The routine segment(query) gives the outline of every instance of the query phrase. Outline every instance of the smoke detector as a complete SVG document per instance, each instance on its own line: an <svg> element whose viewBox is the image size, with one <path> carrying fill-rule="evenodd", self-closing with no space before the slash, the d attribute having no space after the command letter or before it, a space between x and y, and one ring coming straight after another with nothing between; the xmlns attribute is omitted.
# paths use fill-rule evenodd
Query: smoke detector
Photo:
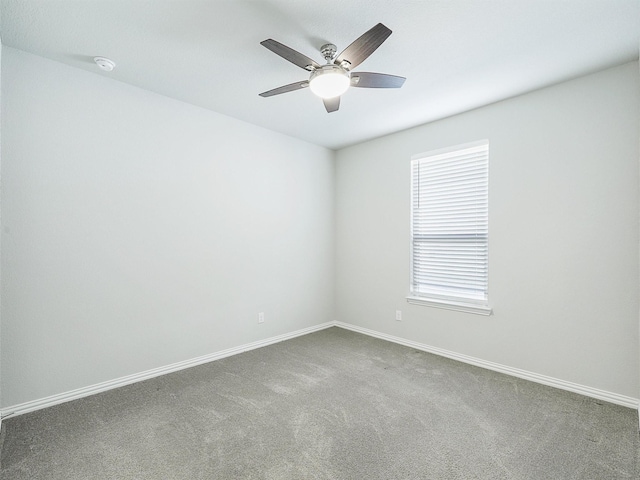
<svg viewBox="0 0 640 480"><path fill-rule="evenodd" d="M103 70L108 72L112 71L115 67L115 63L109 59L104 57L95 57L94 60L98 67Z"/></svg>

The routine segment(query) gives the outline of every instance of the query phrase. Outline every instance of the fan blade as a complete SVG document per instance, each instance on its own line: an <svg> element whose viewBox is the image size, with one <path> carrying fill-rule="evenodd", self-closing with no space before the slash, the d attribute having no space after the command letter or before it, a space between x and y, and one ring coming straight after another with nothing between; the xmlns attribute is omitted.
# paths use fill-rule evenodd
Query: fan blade
<svg viewBox="0 0 640 480"><path fill-rule="evenodd" d="M327 99L323 99L323 102L328 113L336 112L339 108L340 102L340 97L338 96L336 97Z"/></svg>
<svg viewBox="0 0 640 480"><path fill-rule="evenodd" d="M366 72L353 72L351 75L351 87L368 88L401 88L407 78L387 74Z"/></svg>
<svg viewBox="0 0 640 480"><path fill-rule="evenodd" d="M265 47L290 62L306 70L310 70L309 67L320 68L320 65L312 59L272 39L268 39L260 43Z"/></svg>
<svg viewBox="0 0 640 480"><path fill-rule="evenodd" d="M347 67L350 69L355 67L361 63L367 58L391 35L392 31L380 22L357 39L335 58L334 63L338 65L345 61L351 64Z"/></svg>
<svg viewBox="0 0 640 480"><path fill-rule="evenodd" d="M305 80L306 81L301 81L276 88L259 94L259 96L264 97L268 97L276 95L290 92L304 88L308 87L309 83Z"/></svg>

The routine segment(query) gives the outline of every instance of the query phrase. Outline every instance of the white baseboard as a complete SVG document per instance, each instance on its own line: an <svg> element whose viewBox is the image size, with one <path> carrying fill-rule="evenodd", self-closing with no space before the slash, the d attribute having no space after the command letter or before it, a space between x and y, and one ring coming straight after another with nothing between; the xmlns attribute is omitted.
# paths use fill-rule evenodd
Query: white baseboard
<svg viewBox="0 0 640 480"><path fill-rule="evenodd" d="M218 352L183 361L108 381L39 399L4 408L0 412L0 419L8 418L92 395L123 386L181 370L245 352L325 329L334 326L334 321L322 324L243 345Z"/></svg>
<svg viewBox="0 0 640 480"><path fill-rule="evenodd" d="M336 326L346 329L406 346L473 365L538 383L583 395L627 407L638 409L640 415L640 403L638 399L598 389L519 369L487 361L473 357L397 337L343 322L335 322Z"/></svg>
<svg viewBox="0 0 640 480"><path fill-rule="evenodd" d="M273 337L165 366L55 395L4 408L0 412L0 426L2 419L19 415L88 396L141 381L224 358L311 333L335 326L392 342L498 372L591 397L638 410L640 419L640 403L638 399L562 380L491 362L379 332L343 322L328 322L322 324Z"/></svg>

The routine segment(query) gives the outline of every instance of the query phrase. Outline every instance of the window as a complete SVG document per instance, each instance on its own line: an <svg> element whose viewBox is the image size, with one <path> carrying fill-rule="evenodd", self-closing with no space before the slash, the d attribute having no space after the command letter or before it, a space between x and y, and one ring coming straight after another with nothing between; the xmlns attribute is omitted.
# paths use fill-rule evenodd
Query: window
<svg viewBox="0 0 640 480"><path fill-rule="evenodd" d="M412 156L411 275L411 292L408 302L487 315L491 313L488 303L488 140Z"/></svg>

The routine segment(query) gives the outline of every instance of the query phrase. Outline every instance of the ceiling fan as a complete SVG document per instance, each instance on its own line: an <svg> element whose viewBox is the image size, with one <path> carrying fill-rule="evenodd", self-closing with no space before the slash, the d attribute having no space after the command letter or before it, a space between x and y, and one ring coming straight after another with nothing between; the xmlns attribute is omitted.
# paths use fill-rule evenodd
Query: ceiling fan
<svg viewBox="0 0 640 480"><path fill-rule="evenodd" d="M393 32L382 23L378 24L358 38L341 53L336 56L336 46L332 44L326 44L321 47L320 52L327 62L324 66L319 64L312 59L272 39L265 40L260 44L292 63L310 72L309 79L282 86L259 94L263 97L268 97L309 87L311 91L322 99L328 113L334 112L339 109L341 95L347 91L349 87L368 88L400 88L407 79L403 77L379 73L350 71L366 60Z"/></svg>

